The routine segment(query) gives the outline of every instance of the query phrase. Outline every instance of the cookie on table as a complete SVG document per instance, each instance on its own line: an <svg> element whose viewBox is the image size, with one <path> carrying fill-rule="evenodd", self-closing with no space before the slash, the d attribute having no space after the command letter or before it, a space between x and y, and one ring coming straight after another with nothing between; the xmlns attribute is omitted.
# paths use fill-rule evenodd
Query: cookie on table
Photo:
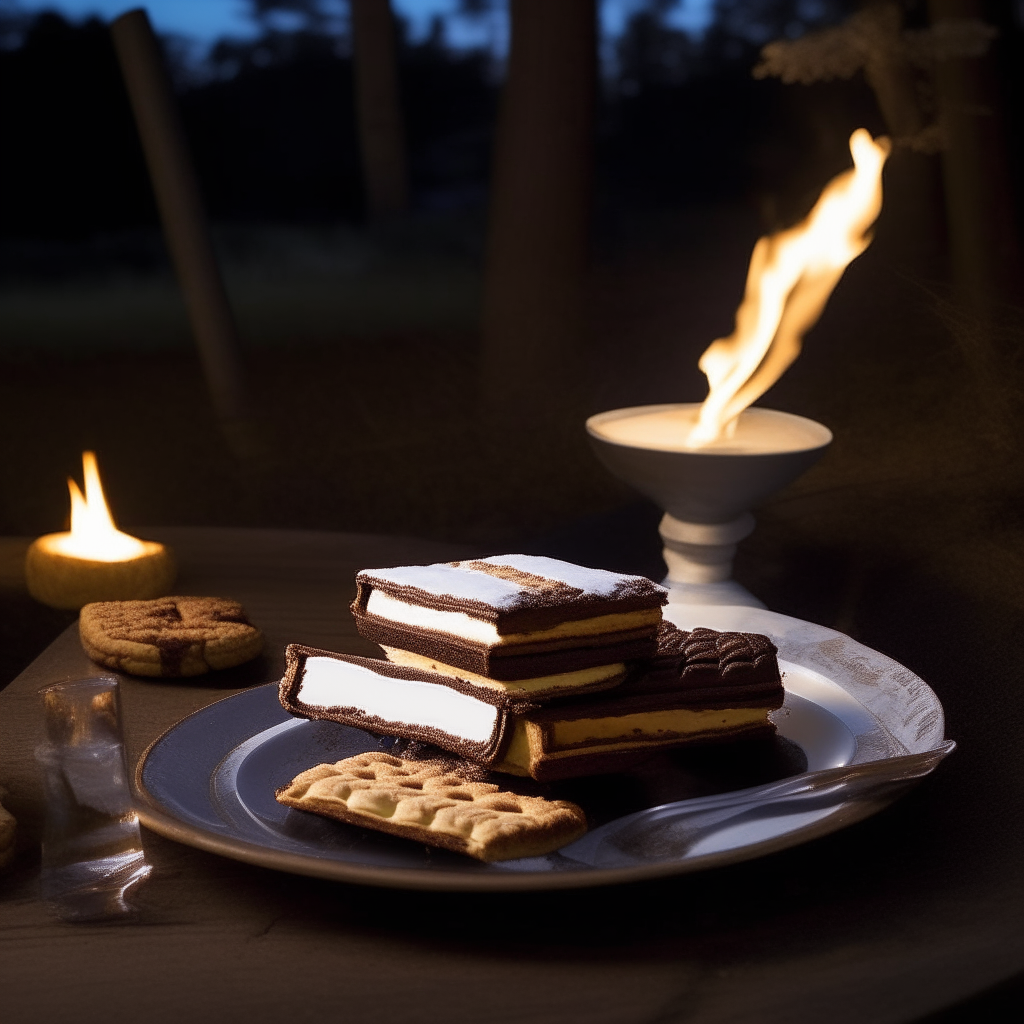
<svg viewBox="0 0 1024 1024"><path fill-rule="evenodd" d="M80 612L79 629L82 645L91 660L110 669L131 674L158 677L188 677L239 665L257 656L263 648L263 635L250 623L242 606L235 601L214 597L173 596L150 600L99 602L85 605Z"/></svg>
<svg viewBox="0 0 1024 1024"><path fill-rule="evenodd" d="M492 783L476 781L453 769L451 759L413 760L370 751L332 764L321 764L302 773L275 794L277 801L287 806L462 853L486 862L531 857L550 853L580 838L588 828L583 810L571 802L509 792Z"/></svg>

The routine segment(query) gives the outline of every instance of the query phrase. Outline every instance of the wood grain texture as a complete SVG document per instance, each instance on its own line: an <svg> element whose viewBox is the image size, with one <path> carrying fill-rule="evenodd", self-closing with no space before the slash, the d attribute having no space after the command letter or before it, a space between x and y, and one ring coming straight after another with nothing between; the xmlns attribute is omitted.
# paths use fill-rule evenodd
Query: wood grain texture
<svg viewBox="0 0 1024 1024"><path fill-rule="evenodd" d="M910 1022L1024 967L1024 945L1019 926L1024 890L1020 841L1011 823L964 832L958 818L996 750L982 757L966 743L946 769L888 811L834 836L767 858L705 874L606 890L532 894L395 893L275 873L176 844L144 830L144 844L155 874L139 891L140 919L135 925L60 925L38 899L39 782L31 751L41 735L37 688L62 677L92 673L72 627L0 694L0 775L22 829L15 867L0 877L0 1018L7 1024L43 1021L252 1024L282 1020L436 1024L665 1024L672 1022ZM122 693L129 757L134 761L149 742L185 714L248 685L276 678L286 641L366 654L373 650L356 637L347 610L355 569L486 554L396 538L258 530L147 530L177 549L182 565L181 590L236 598L268 635L268 658L223 675L183 683L125 680Z"/></svg>

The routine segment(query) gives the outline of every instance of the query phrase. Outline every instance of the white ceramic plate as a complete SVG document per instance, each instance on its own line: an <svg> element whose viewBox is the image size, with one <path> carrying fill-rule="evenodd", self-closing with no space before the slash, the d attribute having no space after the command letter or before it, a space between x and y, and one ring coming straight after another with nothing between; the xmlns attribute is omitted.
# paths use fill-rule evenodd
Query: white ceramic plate
<svg viewBox="0 0 1024 1024"><path fill-rule="evenodd" d="M722 775L723 755L684 764L673 779L672 771L617 777L618 782L587 780L567 794L580 801L599 828L552 856L485 864L441 850L285 808L274 800L274 791L307 767L381 747L377 737L345 726L294 719L280 708L274 683L222 700L183 720L154 743L140 765L136 778L142 823L162 835L228 857L296 873L372 885L439 890L514 890L581 887L664 876L742 861L814 839L872 814L894 798L894 789L871 799L757 803L724 823L683 841L665 842L672 822L717 799L713 794L740 788L755 798L767 783L751 786L750 777ZM768 634L778 645L786 690L785 706L773 714L781 740L752 759L752 771L768 781L801 771L818 771L936 749L944 738L943 710L934 692L907 668L835 631L764 610L741 607L669 605L665 617L684 629L699 626ZM651 818L643 809L656 806L657 824L638 830L637 821ZM694 797L665 800L673 787Z"/></svg>

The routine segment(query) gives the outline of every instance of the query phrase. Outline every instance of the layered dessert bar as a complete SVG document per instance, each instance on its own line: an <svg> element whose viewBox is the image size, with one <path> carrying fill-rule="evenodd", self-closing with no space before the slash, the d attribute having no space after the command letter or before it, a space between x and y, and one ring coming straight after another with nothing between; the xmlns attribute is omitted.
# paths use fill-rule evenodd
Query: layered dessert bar
<svg viewBox="0 0 1024 1024"><path fill-rule="evenodd" d="M492 765L506 748L517 713L535 707L493 690L478 687L452 676L394 664L382 660L351 656L293 644L286 647L286 670L280 684L279 695L282 706L293 715L313 720L330 720L378 734L427 742L478 764Z"/></svg>
<svg viewBox="0 0 1024 1024"><path fill-rule="evenodd" d="M392 662L459 678L480 687L543 701L561 694L612 688L625 679L628 661L653 657L657 649L656 637L668 591L645 578L592 569L541 556L503 555L478 560L362 571L356 576L357 592L352 610L360 635L381 645Z"/></svg>
<svg viewBox="0 0 1024 1024"><path fill-rule="evenodd" d="M783 705L784 695L775 646L765 635L697 629L684 632L665 622L659 631L659 655L611 692L561 700L517 714L502 758L493 764L494 770L550 781L624 770L656 751L686 745L770 736L776 730L768 714Z"/></svg>
<svg viewBox="0 0 1024 1024"><path fill-rule="evenodd" d="M476 685L451 675L292 645L287 651L288 667L281 685L281 702L288 711L302 717L331 720L382 734L426 742L494 770L546 781L624 770L655 751L695 743L769 735L775 730L768 713L782 705L784 694L774 645L765 636L698 629L686 632L664 622L658 632L656 657L634 667L629 677L612 691L563 697L540 704Z"/></svg>

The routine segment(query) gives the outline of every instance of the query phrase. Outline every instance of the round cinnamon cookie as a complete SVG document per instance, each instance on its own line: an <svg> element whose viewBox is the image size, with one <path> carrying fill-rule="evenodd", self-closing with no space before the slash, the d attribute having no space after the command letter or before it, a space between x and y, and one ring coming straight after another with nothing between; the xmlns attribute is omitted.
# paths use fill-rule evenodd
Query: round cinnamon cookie
<svg viewBox="0 0 1024 1024"><path fill-rule="evenodd" d="M80 639L91 660L111 669L137 675L165 677L197 676L213 669L224 669L244 663L259 654L263 646L262 633L250 623L242 606L236 602L216 597L167 597L151 600L116 601L87 604L81 610L79 623Z"/></svg>

